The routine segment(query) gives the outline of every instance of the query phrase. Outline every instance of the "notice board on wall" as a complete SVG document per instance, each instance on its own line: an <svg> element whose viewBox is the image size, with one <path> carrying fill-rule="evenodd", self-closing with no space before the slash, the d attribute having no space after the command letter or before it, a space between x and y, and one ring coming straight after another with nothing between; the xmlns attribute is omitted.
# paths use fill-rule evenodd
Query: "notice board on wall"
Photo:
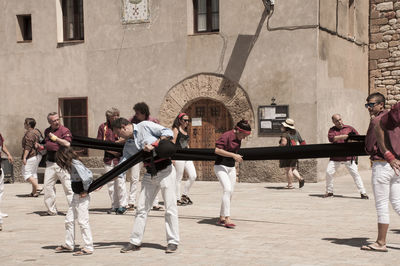
<svg viewBox="0 0 400 266"><path fill-rule="evenodd" d="M258 118L259 134L264 135L274 134L275 135L281 133L280 129L281 123L285 121L289 116L289 105L265 105L258 107Z"/></svg>

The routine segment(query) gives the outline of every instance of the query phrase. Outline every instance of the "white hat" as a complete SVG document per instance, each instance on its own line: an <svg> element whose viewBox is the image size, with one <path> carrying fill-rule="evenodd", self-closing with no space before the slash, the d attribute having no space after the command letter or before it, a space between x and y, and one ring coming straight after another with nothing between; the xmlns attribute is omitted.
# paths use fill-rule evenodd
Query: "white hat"
<svg viewBox="0 0 400 266"><path fill-rule="evenodd" d="M287 118L284 123L283 121L282 124L283 126L288 128L295 129L294 124L294 120L289 118Z"/></svg>

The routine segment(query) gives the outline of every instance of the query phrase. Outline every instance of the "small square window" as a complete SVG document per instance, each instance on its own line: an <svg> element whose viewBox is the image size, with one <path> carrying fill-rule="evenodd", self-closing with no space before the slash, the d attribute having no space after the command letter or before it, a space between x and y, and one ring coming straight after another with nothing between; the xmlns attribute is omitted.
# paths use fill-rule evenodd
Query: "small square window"
<svg viewBox="0 0 400 266"><path fill-rule="evenodd" d="M27 14L23 15L17 15L17 42L31 42L32 40L32 29L31 16L30 14Z"/></svg>

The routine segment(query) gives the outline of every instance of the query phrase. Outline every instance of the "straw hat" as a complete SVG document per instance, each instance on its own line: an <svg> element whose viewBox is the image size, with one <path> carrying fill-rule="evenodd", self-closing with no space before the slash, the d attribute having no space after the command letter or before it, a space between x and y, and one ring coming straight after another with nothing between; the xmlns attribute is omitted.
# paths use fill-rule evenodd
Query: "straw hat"
<svg viewBox="0 0 400 266"><path fill-rule="evenodd" d="M284 123L283 121L282 124L283 126L291 129L295 129L294 122L294 120L289 118L287 118Z"/></svg>

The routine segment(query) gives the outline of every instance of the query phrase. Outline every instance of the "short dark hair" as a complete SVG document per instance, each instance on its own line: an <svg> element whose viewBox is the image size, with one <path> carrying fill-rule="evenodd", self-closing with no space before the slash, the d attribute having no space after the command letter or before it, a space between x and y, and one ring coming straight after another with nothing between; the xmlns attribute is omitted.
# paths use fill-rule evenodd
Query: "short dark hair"
<svg viewBox="0 0 400 266"><path fill-rule="evenodd" d="M139 112L145 115L146 116L146 120L150 115L149 106L144 102L139 102L134 105L133 109L135 112Z"/></svg>
<svg viewBox="0 0 400 266"><path fill-rule="evenodd" d="M384 106L385 104L385 99L384 95L378 92L376 92L371 94L367 97L366 102L367 100L367 102L374 98L378 101L376 102L379 103L383 102Z"/></svg>
<svg viewBox="0 0 400 266"><path fill-rule="evenodd" d="M124 126L129 125L127 124L131 124L132 123L125 118L120 117L120 118L117 119L113 121L111 125L113 129L120 129Z"/></svg>
<svg viewBox="0 0 400 266"><path fill-rule="evenodd" d="M25 118L25 124L29 125L31 129L32 128L35 128L36 124L36 122L34 118Z"/></svg>
<svg viewBox="0 0 400 266"><path fill-rule="evenodd" d="M251 131L251 127L248 122L247 120L242 119L242 120L238 122L236 126L241 129L243 130L250 131Z"/></svg>

